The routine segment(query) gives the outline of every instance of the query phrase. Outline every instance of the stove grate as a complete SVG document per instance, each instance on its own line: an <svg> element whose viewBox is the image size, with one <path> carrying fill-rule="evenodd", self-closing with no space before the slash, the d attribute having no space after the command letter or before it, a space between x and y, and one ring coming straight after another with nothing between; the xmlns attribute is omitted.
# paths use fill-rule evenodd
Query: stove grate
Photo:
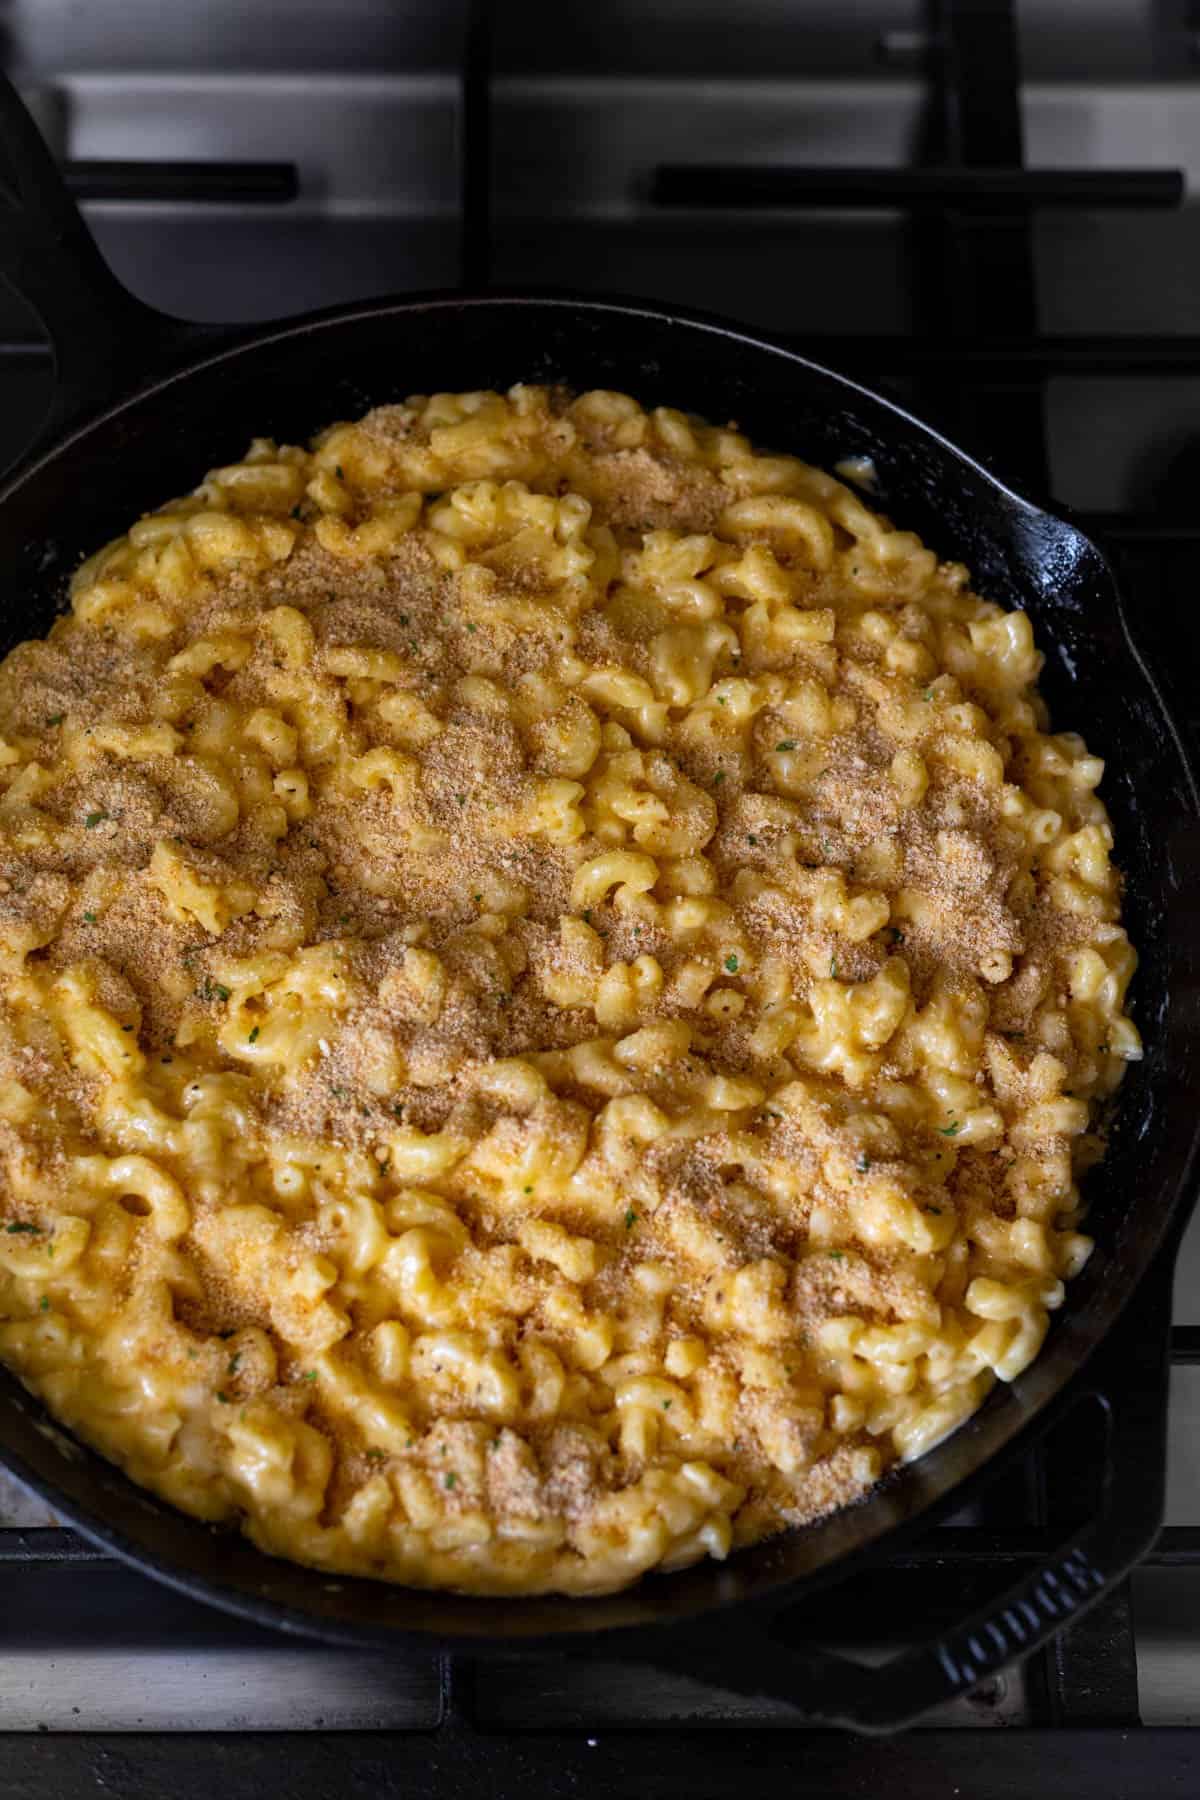
<svg viewBox="0 0 1200 1800"><path fill-rule="evenodd" d="M0 1672L19 1654L40 1669L35 1712L0 1704L0 1727L19 1715L37 1729L0 1731L0 1790L47 1800L104 1790L127 1800L219 1790L227 1800L256 1799L268 1786L287 1800L313 1800L350 1791L459 1798L473 1785L591 1799L621 1789L648 1800L732 1792L748 1778L782 1780L792 1795L933 1791L1009 1800L1053 1786L1060 1800L1112 1800L1136 1791L1189 1797L1197 1791L1200 1754L1186 1729L1138 1729L1137 1658L1128 1582L1025 1663L943 1709L928 1726L886 1743L810 1728L786 1701L748 1699L661 1670L569 1657L519 1664L438 1655L407 1657L400 1672L385 1657L298 1644L198 1607L148 1583L68 1530L0 1528ZM916 169L867 175L890 204L910 212L910 266L922 324L915 337L810 335L796 345L818 360L901 383L903 394L961 439L986 418L989 453L1040 491L1046 490L1045 384L1061 376L1200 375L1200 336L1057 336L1039 333L1028 205L1177 204L1180 184L1173 171L1039 172L1023 168L1017 35L1012 0L942 0L936 11L930 111ZM944 1525L891 1556L870 1575L872 1609L924 1635L979 1603L1020 1569L1042 1565L1105 1491L1104 1437L1082 1407L985 1492L967 1518ZM1138 617L1176 707L1200 740L1200 703L1170 659L1171 600L1192 594L1200 529L1193 519L1122 513L1081 520L1116 552L1131 590L1161 599ZM461 72L461 268L467 286L485 286L493 257L489 177L491 18L487 0L470 0ZM75 165L75 190L86 198L288 200L296 190L292 165L107 165ZM857 204L860 171L705 171L662 169L656 199L674 204ZM324 1658L330 1685L363 1683L364 1704L336 1711L337 1731L289 1697L288 1670ZM169 1690L172 1669L186 1683L232 1683L224 1730L195 1731L200 1716ZM88 1658L107 1660L108 1677L138 1688L121 1721L84 1710ZM1144 1361L1168 1315L1163 1291L1127 1314L1106 1357L1134 1343ZM1147 1567L1183 1571L1200 1567L1200 1529L1169 1526L1149 1553ZM862 1614L844 1583L807 1611L801 1628L840 1644L845 1620ZM8 385L41 379L48 355L41 344L0 342L0 375ZM1200 1364L1200 1327L1171 1333L1173 1365Z"/></svg>

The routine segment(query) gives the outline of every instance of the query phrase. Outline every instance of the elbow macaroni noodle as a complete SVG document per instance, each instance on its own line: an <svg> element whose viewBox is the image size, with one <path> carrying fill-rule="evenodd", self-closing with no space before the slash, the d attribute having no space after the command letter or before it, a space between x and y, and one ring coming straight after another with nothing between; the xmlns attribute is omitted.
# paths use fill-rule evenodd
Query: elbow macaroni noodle
<svg viewBox="0 0 1200 1800"><path fill-rule="evenodd" d="M328 1569L481 1592L603 1591L821 1516L939 1441L1036 1355L1067 1280L1088 1257L1077 1179L1102 1150L1091 1117L1141 1048L1122 1001L1136 959L1122 930L1099 762L1073 734L1048 732L1029 620L974 596L967 578L821 471L667 408L519 385L509 392L422 396L323 432L310 451L264 441L95 555L75 576L69 614L0 668L0 1355L64 1422L148 1487L202 1519L236 1521L265 1549Z"/></svg>

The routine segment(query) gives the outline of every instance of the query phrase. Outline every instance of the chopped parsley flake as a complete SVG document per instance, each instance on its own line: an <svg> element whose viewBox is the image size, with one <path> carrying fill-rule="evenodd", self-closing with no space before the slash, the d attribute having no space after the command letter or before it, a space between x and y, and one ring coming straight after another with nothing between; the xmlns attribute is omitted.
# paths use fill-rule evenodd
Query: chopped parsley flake
<svg viewBox="0 0 1200 1800"><path fill-rule="evenodd" d="M232 1403L229 1396L222 1390L218 1390L216 1396L217 1400L221 1403L227 1405Z"/></svg>
<svg viewBox="0 0 1200 1800"><path fill-rule="evenodd" d="M948 1137L956 1137L961 1129L961 1123L953 1119L946 1128L939 1128L939 1134Z"/></svg>
<svg viewBox="0 0 1200 1800"><path fill-rule="evenodd" d="M856 1160L855 1166L857 1171L861 1173L867 1172L872 1167L870 1157L864 1152L860 1152Z"/></svg>
<svg viewBox="0 0 1200 1800"><path fill-rule="evenodd" d="M55 727L61 724L64 720L65 714L60 712L48 718L47 723L50 727Z"/></svg>
<svg viewBox="0 0 1200 1800"><path fill-rule="evenodd" d="M838 1249L833 1249L828 1252L831 1259L837 1261L844 1260L844 1252Z"/></svg>
<svg viewBox="0 0 1200 1800"><path fill-rule="evenodd" d="M51 1308L51 1303L48 1296L43 1295L40 1300L39 1305L41 1312L48 1312Z"/></svg>
<svg viewBox="0 0 1200 1800"><path fill-rule="evenodd" d="M798 747L796 739L784 739L777 743L776 748L776 753L789 753L795 751Z"/></svg>
<svg viewBox="0 0 1200 1800"><path fill-rule="evenodd" d="M724 782L726 777L724 770L718 770L713 777L713 785L716 786Z"/></svg>
<svg viewBox="0 0 1200 1800"><path fill-rule="evenodd" d="M95 811L86 815L84 822L86 829L93 829L108 819L110 815L105 811Z"/></svg>
<svg viewBox="0 0 1200 1800"><path fill-rule="evenodd" d="M624 1223L627 1230L632 1229L637 1220L637 1213L631 1205L625 1214Z"/></svg>
<svg viewBox="0 0 1200 1800"><path fill-rule="evenodd" d="M747 836L748 842L752 845L757 845L758 839L756 835L752 833L748 833Z"/></svg>
<svg viewBox="0 0 1200 1800"><path fill-rule="evenodd" d="M933 691L931 687L924 690L923 697L924 702L932 702L933 698Z"/></svg>
<svg viewBox="0 0 1200 1800"><path fill-rule="evenodd" d="M831 978L837 978L838 972L838 965L836 957L830 957L829 974Z"/></svg>
<svg viewBox="0 0 1200 1800"><path fill-rule="evenodd" d="M444 1481L444 1486L449 1490L454 1490L457 1484L457 1476L452 1472L445 1474Z"/></svg>
<svg viewBox="0 0 1200 1800"><path fill-rule="evenodd" d="M475 623L468 623L467 628L468 632L472 634L476 633L478 628Z"/></svg>
<svg viewBox="0 0 1200 1800"><path fill-rule="evenodd" d="M24 1234L35 1235L40 1235L42 1228L36 1224L28 1222L16 1221L9 1223L6 1227L7 1234L12 1235Z"/></svg>
<svg viewBox="0 0 1200 1800"><path fill-rule="evenodd" d="M345 480L343 468L340 464L335 466L335 473L338 480Z"/></svg>
<svg viewBox="0 0 1200 1800"><path fill-rule="evenodd" d="M214 1001L227 1002L230 997L231 990L223 984L214 982L207 975L199 991L199 997L206 1002Z"/></svg>
<svg viewBox="0 0 1200 1800"><path fill-rule="evenodd" d="M316 1382L318 1373L314 1370L310 1370L303 1373L299 1379L311 1383Z"/></svg>
<svg viewBox="0 0 1200 1800"><path fill-rule="evenodd" d="M672 1403L673 1402L669 1399L663 1401L663 1410L670 1410Z"/></svg>
<svg viewBox="0 0 1200 1800"><path fill-rule="evenodd" d="M372 1446L367 1449L365 1454L369 1461L377 1462L385 1460L386 1454L382 1449Z"/></svg>
<svg viewBox="0 0 1200 1800"><path fill-rule="evenodd" d="M532 1194L534 1190L532 1185L526 1185L523 1190L525 1194Z"/></svg>
<svg viewBox="0 0 1200 1800"><path fill-rule="evenodd" d="M247 1041L252 1044L256 1042L260 1034L260 1028L256 1026L249 1032Z"/></svg>
<svg viewBox="0 0 1200 1800"><path fill-rule="evenodd" d="M86 911L81 915L85 923L93 924L97 922L97 914L93 911Z"/></svg>
<svg viewBox="0 0 1200 1800"><path fill-rule="evenodd" d="M231 1375L236 1374L240 1364L241 1358L241 1352L236 1352L230 1359L228 1365L228 1373Z"/></svg>
<svg viewBox="0 0 1200 1800"><path fill-rule="evenodd" d="M903 931L894 926L889 926L886 931L890 941L894 944L902 944L905 940L905 935Z"/></svg>
<svg viewBox="0 0 1200 1800"><path fill-rule="evenodd" d="M724 965L725 969L730 973L737 973L739 968L739 961L736 953L731 953L725 958Z"/></svg>

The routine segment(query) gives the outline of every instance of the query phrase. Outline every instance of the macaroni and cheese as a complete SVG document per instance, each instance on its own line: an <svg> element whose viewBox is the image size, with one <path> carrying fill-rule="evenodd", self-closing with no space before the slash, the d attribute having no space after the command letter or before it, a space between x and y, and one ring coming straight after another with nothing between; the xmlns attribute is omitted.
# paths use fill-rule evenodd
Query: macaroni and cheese
<svg viewBox="0 0 1200 1800"><path fill-rule="evenodd" d="M1098 761L1075 734L1049 732L1029 619L975 596L967 578L827 474L673 409L521 386L386 405L299 448L261 440L186 497L145 516L77 572L69 613L0 668L0 1356L62 1421L146 1486L200 1519L236 1521L264 1549L327 1569L486 1593L603 1591L821 1516L938 1442L1032 1358L1086 1255L1077 1179L1101 1149L1092 1114L1140 1046L1122 1003L1135 958L1123 931Z"/></svg>

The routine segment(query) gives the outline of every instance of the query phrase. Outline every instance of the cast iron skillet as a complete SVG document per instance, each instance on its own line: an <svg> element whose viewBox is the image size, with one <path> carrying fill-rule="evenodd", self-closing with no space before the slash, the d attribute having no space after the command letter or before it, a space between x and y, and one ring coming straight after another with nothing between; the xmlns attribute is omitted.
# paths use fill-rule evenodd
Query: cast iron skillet
<svg viewBox="0 0 1200 1800"><path fill-rule="evenodd" d="M164 317L131 298L108 272L13 91L0 82L0 272L32 305L53 338L58 384L50 422L38 445L0 490L1 650L49 627L73 567L139 513L192 486L207 468L236 460L255 433L300 442L322 425L418 390L504 388L518 379L609 387L739 424L754 440L829 466L851 453L874 460L880 505L943 554L963 559L990 597L1029 608L1048 661L1044 687L1060 723L1078 728L1109 765L1104 789L1128 881L1127 921L1142 958L1135 999L1148 1053L1125 1081L1108 1158L1088 1182L1096 1250L1036 1364L948 1441L853 1508L715 1564L645 1579L630 1592L602 1599L477 1599L337 1579L279 1561L160 1504L61 1431L6 1371L0 1374L0 1459L92 1540L176 1589L261 1623L339 1643L506 1653L591 1650L706 1675L727 1687L786 1696L815 1718L881 1731L907 1721L1034 1646L1119 1580L1150 1543L1162 1518L1162 1419L1166 1388L1161 1331L1122 1330L1119 1367L1101 1349L1125 1303L1140 1289L1130 1326L1168 1304L1170 1264L1193 1193L1199 1120L1188 1080L1198 1063L1200 938L1189 901L1200 874L1198 792L1178 735L1132 640L1114 580L1100 552L1077 529L1030 503L914 418L858 385L726 323L630 301L444 294L350 306L249 331L209 330ZM782 1610L965 1501L974 1481L1024 1452L1052 1417L1095 1395L1111 1433L1110 1486L1104 1511L985 1612L880 1668L862 1668L797 1639Z"/></svg>

